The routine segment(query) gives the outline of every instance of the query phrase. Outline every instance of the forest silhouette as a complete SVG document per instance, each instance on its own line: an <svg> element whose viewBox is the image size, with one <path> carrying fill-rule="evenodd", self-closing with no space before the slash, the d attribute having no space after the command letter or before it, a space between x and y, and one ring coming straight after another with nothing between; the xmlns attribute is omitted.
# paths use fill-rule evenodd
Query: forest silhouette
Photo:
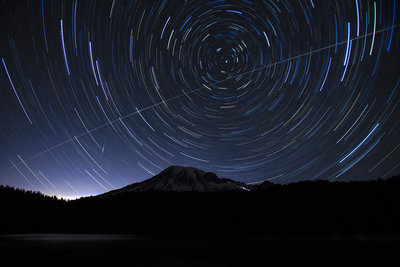
<svg viewBox="0 0 400 267"><path fill-rule="evenodd" d="M68 201L44 195L38 192L27 191L6 186L0 186L0 208L1 212L0 233L4 234L21 233L95 233L130 234L208 234L227 235L236 234L240 235L263 234L268 235L279 234L356 234L360 233L375 234L388 234L399 233L400 217L400 175L386 180L380 179L373 181L351 182L307 181L283 185L276 184L248 192L242 191L210 192L128 192L115 195L95 196Z"/></svg>

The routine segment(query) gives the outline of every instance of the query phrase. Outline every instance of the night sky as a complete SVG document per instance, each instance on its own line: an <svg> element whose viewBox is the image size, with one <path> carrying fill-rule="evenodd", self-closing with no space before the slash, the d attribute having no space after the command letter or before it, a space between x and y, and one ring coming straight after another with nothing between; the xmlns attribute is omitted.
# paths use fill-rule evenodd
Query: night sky
<svg viewBox="0 0 400 267"><path fill-rule="evenodd" d="M387 178L400 173L400 12L398 1L332 1L177 1L19 1L9 0L0 2L1 39L0 45L0 183L59 196L72 197L97 194L149 178L171 165L193 166L225 177L250 183L265 180L280 183L322 179L341 181Z"/></svg>

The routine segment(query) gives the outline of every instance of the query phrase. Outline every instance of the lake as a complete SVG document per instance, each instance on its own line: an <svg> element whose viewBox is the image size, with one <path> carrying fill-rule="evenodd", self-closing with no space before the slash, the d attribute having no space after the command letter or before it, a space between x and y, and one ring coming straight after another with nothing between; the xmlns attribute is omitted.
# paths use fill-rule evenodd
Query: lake
<svg viewBox="0 0 400 267"><path fill-rule="evenodd" d="M348 235L312 236L302 235L280 236L204 236L200 235L159 237L151 236L66 234L65 234L21 234L17 235L0 235L0 266L150 266L258 266L262 265L281 266L400 266L400 261L396 255L400 250L400 237L391 235Z"/></svg>

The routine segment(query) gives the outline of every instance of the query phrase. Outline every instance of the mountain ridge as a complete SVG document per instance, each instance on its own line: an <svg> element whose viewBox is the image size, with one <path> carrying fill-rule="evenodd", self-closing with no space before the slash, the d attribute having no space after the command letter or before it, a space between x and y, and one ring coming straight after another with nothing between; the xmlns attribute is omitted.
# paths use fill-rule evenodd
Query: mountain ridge
<svg viewBox="0 0 400 267"><path fill-rule="evenodd" d="M252 185L226 178L220 178L214 173L204 171L194 167L187 167L174 165L165 169L158 174L146 180L128 185L122 188L110 191L101 195L112 195L129 192L163 191L182 192L209 192L230 191L234 190L239 191L250 191L255 189L258 185ZM262 183L263 187L269 186L264 183Z"/></svg>

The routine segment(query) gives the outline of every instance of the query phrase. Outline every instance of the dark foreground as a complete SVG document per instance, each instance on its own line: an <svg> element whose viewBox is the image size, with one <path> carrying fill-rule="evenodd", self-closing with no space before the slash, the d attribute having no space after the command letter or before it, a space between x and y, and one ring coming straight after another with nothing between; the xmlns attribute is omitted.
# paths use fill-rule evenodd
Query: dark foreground
<svg viewBox="0 0 400 267"><path fill-rule="evenodd" d="M309 236L278 236L258 237L254 236L218 237L190 236L182 237L159 237L112 235L77 235L55 234L30 234L28 235L6 235L0 236L0 244L1 266L138 266L400 266L400 259L397 255L400 248L400 236L387 235Z"/></svg>
<svg viewBox="0 0 400 267"><path fill-rule="evenodd" d="M0 186L0 234L0 266L108 266L295 266L400 266L400 180L398 176L391 179L366 182L334 183L323 181L307 182L285 185L273 185L249 192L235 191L201 193L197 192L130 192L122 194L84 198L69 202L31 192Z"/></svg>
<svg viewBox="0 0 400 267"><path fill-rule="evenodd" d="M310 235L318 236L351 235L362 233L369 235L400 235L400 176L391 179L366 182L332 183L325 181L304 182L286 185L274 185L249 192L237 191L211 192L204 193L196 192L161 192L157 191L141 192L130 192L112 195L83 198L69 202L31 192L5 187L0 188L0 234L39 233L111 234L150 235L158 236L167 234L173 236L191 233L232 236L238 234L255 236Z"/></svg>

